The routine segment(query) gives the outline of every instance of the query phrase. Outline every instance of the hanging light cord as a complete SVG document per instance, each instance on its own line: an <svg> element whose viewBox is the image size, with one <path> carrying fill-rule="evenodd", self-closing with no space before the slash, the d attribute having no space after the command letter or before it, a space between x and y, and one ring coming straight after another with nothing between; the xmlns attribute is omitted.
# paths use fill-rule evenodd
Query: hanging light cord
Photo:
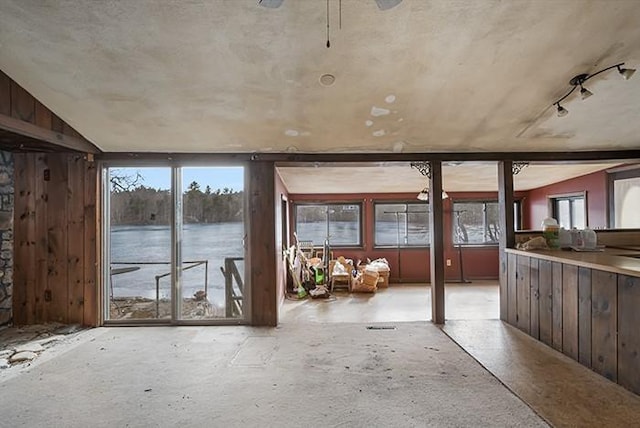
<svg viewBox="0 0 640 428"><path fill-rule="evenodd" d="M327 0L326 4L327 6L327 18L326 16L327 24L327 38L326 47L329 48L330 48L330 26L329 7L329 0Z"/></svg>

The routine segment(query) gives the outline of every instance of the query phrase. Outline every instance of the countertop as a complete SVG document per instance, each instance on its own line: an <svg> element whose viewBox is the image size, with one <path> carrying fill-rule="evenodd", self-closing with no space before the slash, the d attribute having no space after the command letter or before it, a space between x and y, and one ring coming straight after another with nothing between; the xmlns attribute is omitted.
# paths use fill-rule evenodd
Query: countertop
<svg viewBox="0 0 640 428"><path fill-rule="evenodd" d="M607 247L603 251L593 252L578 252L570 250L534 250L528 251L513 249L505 249L507 253L539 258L545 260L570 264L593 269L631 276L640 277L640 258L627 257L630 255L636 255L640 256L640 247L634 246L622 246L618 247Z"/></svg>

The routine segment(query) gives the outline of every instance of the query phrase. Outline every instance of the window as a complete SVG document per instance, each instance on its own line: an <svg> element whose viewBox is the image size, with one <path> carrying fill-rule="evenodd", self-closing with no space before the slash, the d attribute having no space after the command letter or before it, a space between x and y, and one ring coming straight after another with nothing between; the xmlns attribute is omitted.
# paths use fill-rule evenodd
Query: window
<svg viewBox="0 0 640 428"><path fill-rule="evenodd" d="M519 231L517 230L522 230L522 202L521 200L518 200L514 201L514 230Z"/></svg>
<svg viewBox="0 0 640 428"><path fill-rule="evenodd" d="M471 201L467 202L453 202L453 242L457 245L489 245L498 244L500 230L499 229L499 212L498 203L494 201Z"/></svg>
<svg viewBox="0 0 640 428"><path fill-rule="evenodd" d="M416 203L391 203L393 204L379 203L375 203L375 246L411 247L416 246L424 247L429 245L429 231L428 204L421 202Z"/></svg>
<svg viewBox="0 0 640 428"><path fill-rule="evenodd" d="M583 229L586 225L585 194L580 192L579 194L561 195L553 196L549 197L551 209L551 217L555 218L560 226L568 230L574 228Z"/></svg>
<svg viewBox="0 0 640 428"><path fill-rule="evenodd" d="M640 210L640 169L636 169L625 170L614 172L609 174L609 222L611 227L616 228L640 228L640 216L637 214Z"/></svg>
<svg viewBox="0 0 640 428"><path fill-rule="evenodd" d="M296 231L299 241L311 241L315 245L322 245L327 238L332 246L361 246L361 204L295 204L295 211Z"/></svg>

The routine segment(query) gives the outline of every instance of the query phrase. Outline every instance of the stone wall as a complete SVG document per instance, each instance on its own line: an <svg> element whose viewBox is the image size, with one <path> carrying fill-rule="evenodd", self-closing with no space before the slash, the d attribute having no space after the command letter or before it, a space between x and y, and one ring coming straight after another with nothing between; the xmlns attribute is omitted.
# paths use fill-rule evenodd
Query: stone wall
<svg viewBox="0 0 640 428"><path fill-rule="evenodd" d="M8 152L0 151L0 328L9 325L12 320L12 295L13 273L13 220L14 198L14 166L12 153Z"/></svg>

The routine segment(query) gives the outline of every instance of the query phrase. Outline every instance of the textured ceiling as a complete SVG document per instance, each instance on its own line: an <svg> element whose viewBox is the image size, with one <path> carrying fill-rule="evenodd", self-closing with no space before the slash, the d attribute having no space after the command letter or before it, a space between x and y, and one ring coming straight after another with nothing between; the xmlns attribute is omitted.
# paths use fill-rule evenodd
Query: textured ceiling
<svg viewBox="0 0 640 428"><path fill-rule="evenodd" d="M405 0L392 10L380 11L373 0L347 0L330 0L331 48L326 48L326 2L322 0L285 0L279 9L257 7L257 0L124 1L2 0L0 7L0 68L104 151L197 152L403 152L530 151L640 149L640 74L625 82L613 70L588 82L594 96L583 102L572 96L565 105L571 114L561 119L556 117L551 104L567 90L569 78L623 61L636 69L640 64L640 2L636 0L577 1L573 0ZM327 88L318 81L324 72L335 76L335 83Z"/></svg>
<svg viewBox="0 0 640 428"><path fill-rule="evenodd" d="M398 163L385 163L350 165L319 165L279 166L278 172L290 193L299 194L345 193L381 193L418 192L428 186L428 179L424 177L408 163L396 162ZM497 168L496 163L486 162L465 162L454 165L443 165L443 188L449 192L465 192L498 191ZM575 177L616 166L614 163L600 163L598 164L532 164L522 169L520 173L514 176L514 190L519 191L526 191Z"/></svg>

